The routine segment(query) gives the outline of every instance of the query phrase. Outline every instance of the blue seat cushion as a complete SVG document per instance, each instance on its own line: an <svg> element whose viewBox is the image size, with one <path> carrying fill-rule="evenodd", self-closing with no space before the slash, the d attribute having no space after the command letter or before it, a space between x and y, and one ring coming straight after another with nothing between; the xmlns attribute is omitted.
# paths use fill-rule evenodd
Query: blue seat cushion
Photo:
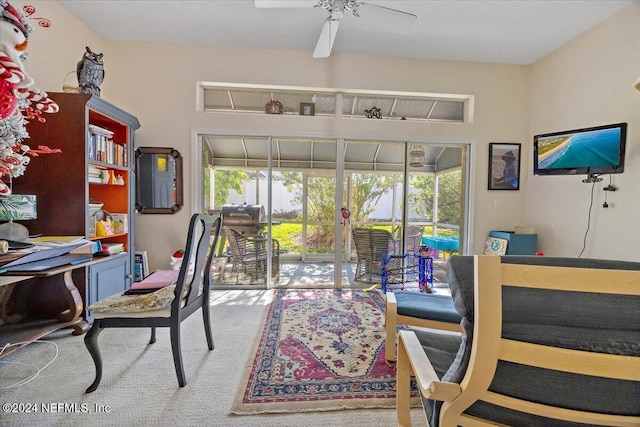
<svg viewBox="0 0 640 427"><path fill-rule="evenodd" d="M400 315L423 319L433 320L451 323L460 323L462 318L455 308L453 300L451 297L444 295L438 295L408 291L406 292L395 292L397 304L397 314Z"/></svg>

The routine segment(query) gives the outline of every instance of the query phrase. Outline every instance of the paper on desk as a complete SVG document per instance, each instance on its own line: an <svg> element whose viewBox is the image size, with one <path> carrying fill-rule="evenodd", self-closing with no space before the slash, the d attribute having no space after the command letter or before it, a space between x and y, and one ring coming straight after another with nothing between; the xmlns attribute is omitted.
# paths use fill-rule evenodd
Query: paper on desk
<svg viewBox="0 0 640 427"><path fill-rule="evenodd" d="M90 254L93 253L92 248L92 242L86 239L82 236L42 236L40 237L27 239L26 242L34 244L34 246L30 248L21 249L15 252L22 253L29 253L49 250L53 248L61 248L70 247L69 252L72 253L86 253Z"/></svg>
<svg viewBox="0 0 640 427"><path fill-rule="evenodd" d="M27 239L27 242L32 243L36 245L53 246L62 246L70 244L81 243L87 241L84 236L67 236L61 235L59 236L41 236Z"/></svg>

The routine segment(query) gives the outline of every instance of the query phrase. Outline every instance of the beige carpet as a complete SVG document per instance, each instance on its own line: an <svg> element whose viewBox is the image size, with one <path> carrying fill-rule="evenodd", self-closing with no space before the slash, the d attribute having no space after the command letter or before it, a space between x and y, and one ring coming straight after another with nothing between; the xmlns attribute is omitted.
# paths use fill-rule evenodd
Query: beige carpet
<svg viewBox="0 0 640 427"><path fill-rule="evenodd" d="M105 330L100 337L104 366L103 382L93 394L83 393L94 377L94 366L81 337L72 337L69 331L61 331L50 337L59 347L59 355L53 363L28 384L7 390L0 388L0 403L49 404L60 403L61 413L0 413L0 425L5 426L244 426L396 426L395 410L353 410L315 413L244 416L228 415L236 394L266 307L270 301L271 291L212 291L212 321L216 348L211 353L207 350L200 312L193 315L182 325L182 348L187 380L186 388L178 388L167 329L159 329L157 342L148 347L149 329ZM42 368L54 355L56 351L49 344L32 344L0 360L6 362L30 363ZM0 368L0 387L6 387L29 376L32 370L24 366L2 364ZM422 411L415 409L412 413L415 426L426 426ZM96 408L108 408L109 412L96 413Z"/></svg>

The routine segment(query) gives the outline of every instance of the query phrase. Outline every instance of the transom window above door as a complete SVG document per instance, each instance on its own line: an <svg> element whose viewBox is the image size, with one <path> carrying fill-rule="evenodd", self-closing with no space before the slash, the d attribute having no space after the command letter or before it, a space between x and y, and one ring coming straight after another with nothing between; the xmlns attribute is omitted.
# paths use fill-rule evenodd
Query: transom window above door
<svg viewBox="0 0 640 427"><path fill-rule="evenodd" d="M468 95L415 93L403 92L338 90L314 88L301 88L280 86L238 85L219 83L200 83L202 105L200 109L207 112L222 112L264 114L266 105L275 101L282 104L282 115L308 115L302 112L302 104L314 106L313 115L326 117L339 115L347 119L373 117L388 120L433 121L459 123L470 122L473 96Z"/></svg>

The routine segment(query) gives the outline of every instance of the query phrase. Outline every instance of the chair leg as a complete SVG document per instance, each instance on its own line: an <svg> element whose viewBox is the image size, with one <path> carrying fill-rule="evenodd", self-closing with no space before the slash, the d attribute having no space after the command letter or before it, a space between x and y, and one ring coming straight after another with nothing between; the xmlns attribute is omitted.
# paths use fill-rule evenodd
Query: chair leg
<svg viewBox="0 0 640 427"><path fill-rule="evenodd" d="M205 329L205 333L209 350L214 350L214 344L211 325L210 320L210 308L208 303L204 303L201 309L202 310L204 327Z"/></svg>
<svg viewBox="0 0 640 427"><path fill-rule="evenodd" d="M100 320L96 319L91 328L86 334L84 339L85 345L89 352L94 362L96 373L93 383L86 389L86 393L90 393L96 390L101 381L103 367L102 366L102 360L98 344L98 336L103 329L100 324Z"/></svg>
<svg viewBox="0 0 640 427"><path fill-rule="evenodd" d="M151 328L151 335L150 339L149 344L152 344L156 342L156 328L157 327L153 326Z"/></svg>
<svg viewBox="0 0 640 427"><path fill-rule="evenodd" d="M392 292L387 292L386 297L387 297L385 311L385 329L386 333L385 350L385 360L392 362L396 360L396 345L397 323L397 304L395 296Z"/></svg>
<svg viewBox="0 0 640 427"><path fill-rule="evenodd" d="M396 405L397 425L402 427L411 426L410 407L410 379L413 374L407 352L401 339L398 339L398 356L396 372Z"/></svg>
<svg viewBox="0 0 640 427"><path fill-rule="evenodd" d="M180 387L186 387L186 379L182 359L181 353L180 336L180 324L179 319L171 319L170 334L172 350L174 360L174 364L178 381Z"/></svg>

